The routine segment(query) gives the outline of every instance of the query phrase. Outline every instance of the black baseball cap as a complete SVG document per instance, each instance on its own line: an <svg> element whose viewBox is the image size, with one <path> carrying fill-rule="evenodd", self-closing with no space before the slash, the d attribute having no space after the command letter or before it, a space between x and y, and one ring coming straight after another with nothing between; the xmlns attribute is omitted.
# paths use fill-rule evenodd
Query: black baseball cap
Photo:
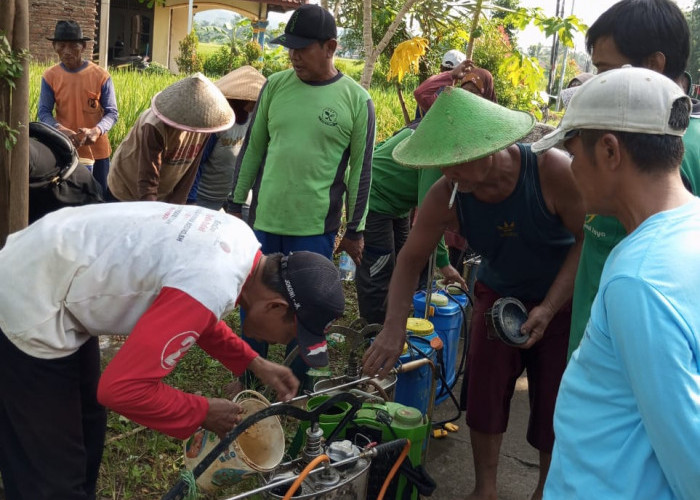
<svg viewBox="0 0 700 500"><path fill-rule="evenodd" d="M311 367L328 366L327 346L325 333L332 323L343 314L345 303L339 272L331 261L322 255L307 251L298 251L282 257L280 264L280 274L284 285L285 297L294 311L297 324L297 340L302 358Z"/></svg>
<svg viewBox="0 0 700 500"><path fill-rule="evenodd" d="M292 13L291 17L286 25L284 34L270 41L271 44L280 44L289 49L300 49L305 47L316 41L324 41L338 37L335 20L330 12L320 6L311 4L307 4L300 7Z"/></svg>

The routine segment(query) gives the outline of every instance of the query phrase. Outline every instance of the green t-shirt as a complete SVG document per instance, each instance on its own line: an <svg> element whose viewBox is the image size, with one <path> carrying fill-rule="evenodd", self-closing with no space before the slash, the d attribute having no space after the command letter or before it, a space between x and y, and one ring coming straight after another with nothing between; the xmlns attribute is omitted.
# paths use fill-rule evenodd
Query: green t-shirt
<svg viewBox="0 0 700 500"><path fill-rule="evenodd" d="M584 239L578 268L575 280L572 308L572 313L568 357L577 349L582 339L588 321L593 300L597 292L604 264L610 252L626 235L625 229L616 218L596 215L588 215L584 227ZM693 117L683 139L685 151L680 171L685 181L695 195L700 194L700 118Z"/></svg>
<svg viewBox="0 0 700 500"><path fill-rule="evenodd" d="M369 202L369 210L378 213L395 217L406 217L412 208L420 206L428 190L442 175L440 169L415 169L406 167L399 164L393 159L392 152L397 145L412 134L413 130L408 126L374 148L372 167L372 181ZM437 266L443 267L449 264L449 258L443 238L438 245Z"/></svg>
<svg viewBox="0 0 700 500"><path fill-rule="evenodd" d="M311 84L302 82L291 69L271 75L261 93L251 126L236 167L233 202L244 203L250 190L260 177L251 212L255 214L253 225L255 229L279 235L312 236L339 230L344 200L347 205L347 236L364 230L371 179L371 165L375 126L374 106L368 92L349 77L340 73L329 81Z"/></svg>

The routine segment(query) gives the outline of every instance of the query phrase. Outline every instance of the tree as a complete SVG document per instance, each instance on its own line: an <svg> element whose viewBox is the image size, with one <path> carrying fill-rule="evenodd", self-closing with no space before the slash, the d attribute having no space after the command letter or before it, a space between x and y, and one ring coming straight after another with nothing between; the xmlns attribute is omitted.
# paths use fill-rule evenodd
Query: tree
<svg viewBox="0 0 700 500"><path fill-rule="evenodd" d="M573 48L573 34L576 32L586 32L587 26L575 16L571 15L566 17L559 15L552 17L545 15L543 9L539 8L527 9L521 8L506 17L505 21L513 24L520 31L532 23L542 31L548 37L552 36L567 47ZM554 85L554 79L558 54L553 50L550 53L549 81L547 89L550 94ZM557 5L557 9L559 9L560 4L558 0ZM555 50L558 45L558 43L553 46Z"/></svg>
<svg viewBox="0 0 700 500"><path fill-rule="evenodd" d="M365 64L360 84L368 90L370 84L375 65L380 55L384 50L406 15L413 5L420 0L405 0L405 2L401 7L384 35L375 47L372 34L372 0L363 0L363 35L365 60Z"/></svg>
<svg viewBox="0 0 700 500"><path fill-rule="evenodd" d="M29 45L29 18L27 0L10 0L4 3L3 14L0 18L0 180L0 247L4 246L7 236L11 233L26 227L28 220L28 169L29 159L28 144L29 74L27 50Z"/></svg>
<svg viewBox="0 0 700 500"><path fill-rule="evenodd" d="M180 73L190 74L202 71L202 63L197 53L198 47L198 38L195 30L193 30L179 42L179 54L176 59L176 63Z"/></svg>
<svg viewBox="0 0 700 500"><path fill-rule="evenodd" d="M492 14L491 19L501 20L505 31L513 44L517 46L516 35L516 30L514 25L506 21L506 18L509 13L515 11L519 8L519 0L494 0L493 4L504 9L502 10L495 10Z"/></svg>

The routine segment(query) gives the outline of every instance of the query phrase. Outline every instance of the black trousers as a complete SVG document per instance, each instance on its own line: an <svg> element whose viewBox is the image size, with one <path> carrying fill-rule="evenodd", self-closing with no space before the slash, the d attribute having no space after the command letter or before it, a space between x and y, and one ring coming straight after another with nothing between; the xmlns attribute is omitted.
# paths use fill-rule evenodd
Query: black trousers
<svg viewBox="0 0 700 500"><path fill-rule="evenodd" d="M395 267L396 257L406 240L409 232L409 217L400 218L369 211L366 220L364 235L364 248L361 265L357 269L355 279L360 316L370 323L383 323L386 310L386 298L392 273Z"/></svg>
<svg viewBox="0 0 700 500"><path fill-rule="evenodd" d="M19 350L0 330L0 467L7 500L77 500L94 499L106 428L106 411L97 401L96 395L100 372L100 356L98 338L92 337L75 354L55 359L41 359L30 356Z"/></svg>

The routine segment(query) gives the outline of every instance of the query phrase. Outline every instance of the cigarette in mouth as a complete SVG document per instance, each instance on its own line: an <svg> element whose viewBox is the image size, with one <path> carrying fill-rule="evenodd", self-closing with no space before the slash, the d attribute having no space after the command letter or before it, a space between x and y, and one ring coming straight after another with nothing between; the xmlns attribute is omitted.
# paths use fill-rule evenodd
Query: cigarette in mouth
<svg viewBox="0 0 700 500"><path fill-rule="evenodd" d="M455 182L454 185L452 193L449 201L448 208L450 209L453 207L457 191L458 187L458 182Z"/></svg>

